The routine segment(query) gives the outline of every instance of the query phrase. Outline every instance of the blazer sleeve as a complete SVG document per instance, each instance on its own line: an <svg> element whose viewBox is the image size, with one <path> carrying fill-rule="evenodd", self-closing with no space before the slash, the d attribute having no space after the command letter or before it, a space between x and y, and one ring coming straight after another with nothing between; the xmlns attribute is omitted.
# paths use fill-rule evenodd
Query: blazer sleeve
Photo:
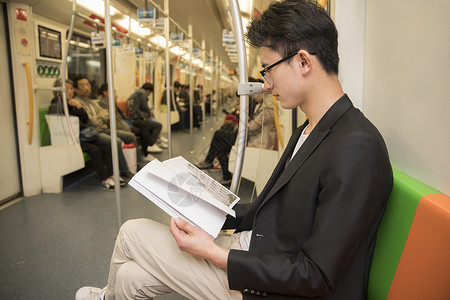
<svg viewBox="0 0 450 300"><path fill-rule="evenodd" d="M252 205L251 203L246 203L244 204L239 204L235 205L234 209L236 213L236 217L232 217L231 215L227 215L227 217L222 229L236 229L239 224L240 226L240 224L249 211L251 209ZM252 228L248 228L249 231Z"/></svg>
<svg viewBox="0 0 450 300"><path fill-rule="evenodd" d="M230 288L236 290L253 289L273 294L308 297L320 297L331 293L338 285L357 255L366 244L369 236L374 235L381 219L392 184L392 172L386 150L376 137L363 133L354 133L342 138L317 165L320 169L317 188L317 202L313 220L312 232L306 240L301 242L297 252L293 253L277 250L277 246L270 247L273 251L252 247L253 239L249 251L231 250L228 259L227 271ZM258 214L265 209L271 210L274 204L268 205L270 198L259 210L255 217L254 224L273 223L265 226L277 226L276 220L258 220ZM295 185L301 178L300 171L287 184ZM297 244L296 236L284 237ZM276 219L282 220L283 216L276 216ZM291 195L294 199L302 195ZM281 238L276 236L273 241Z"/></svg>

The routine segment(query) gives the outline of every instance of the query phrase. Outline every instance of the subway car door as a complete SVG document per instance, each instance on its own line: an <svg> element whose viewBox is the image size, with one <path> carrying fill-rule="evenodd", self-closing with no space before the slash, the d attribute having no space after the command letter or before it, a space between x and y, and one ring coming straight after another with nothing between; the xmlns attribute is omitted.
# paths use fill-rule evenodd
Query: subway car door
<svg viewBox="0 0 450 300"><path fill-rule="evenodd" d="M6 12L6 4L0 4L0 94L0 123L2 144L0 148L0 204L17 197L22 194L21 188L19 160L18 157L18 149L16 139L16 123L12 97L11 80L10 60L8 47L9 43L6 31L8 27L5 16Z"/></svg>

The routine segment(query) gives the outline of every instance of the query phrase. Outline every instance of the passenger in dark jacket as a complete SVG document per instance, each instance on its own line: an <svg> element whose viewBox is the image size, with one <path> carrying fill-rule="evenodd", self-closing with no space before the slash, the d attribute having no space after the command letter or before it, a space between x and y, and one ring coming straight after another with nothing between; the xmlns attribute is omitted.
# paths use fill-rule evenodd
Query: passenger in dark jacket
<svg viewBox="0 0 450 300"><path fill-rule="evenodd" d="M143 141L141 142L145 157L149 151L155 153L162 151L162 148L166 148L165 143L160 140L161 138L160 134L162 129L162 125L160 122L156 121L152 112L148 105L148 96L154 91L153 85L149 83L145 83L144 85L130 96L127 101L127 111L128 115L131 120L132 127L131 130L137 135L142 137Z"/></svg>

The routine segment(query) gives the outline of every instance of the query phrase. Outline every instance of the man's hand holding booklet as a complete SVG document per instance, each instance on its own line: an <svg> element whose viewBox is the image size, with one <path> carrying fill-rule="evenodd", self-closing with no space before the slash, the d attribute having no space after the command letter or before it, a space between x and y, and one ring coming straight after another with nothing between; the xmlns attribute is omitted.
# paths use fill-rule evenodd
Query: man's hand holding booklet
<svg viewBox="0 0 450 300"><path fill-rule="evenodd" d="M222 227L228 213L235 218L235 213L232 207L241 199L202 171L180 156L161 162L156 159L151 161L134 176L129 182L130 185L174 218L180 217L192 224L206 231L212 236L216 238Z"/></svg>

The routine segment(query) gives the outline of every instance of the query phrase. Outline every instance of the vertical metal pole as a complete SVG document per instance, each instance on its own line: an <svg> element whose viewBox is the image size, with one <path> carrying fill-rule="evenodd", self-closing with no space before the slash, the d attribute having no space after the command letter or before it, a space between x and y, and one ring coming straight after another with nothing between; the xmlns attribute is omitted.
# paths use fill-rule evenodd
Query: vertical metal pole
<svg viewBox="0 0 450 300"><path fill-rule="evenodd" d="M206 51L205 49L206 45L205 40L202 40L202 59L203 63L202 74L202 87L201 94L199 90L199 94L200 96L203 104L202 114L202 118L203 126L202 125L203 130L205 129L206 115L206 107L204 103L205 81L205 77L206 55Z"/></svg>
<svg viewBox="0 0 450 300"><path fill-rule="evenodd" d="M222 97L220 81L221 77L221 73L220 58L219 56L216 56L216 64L217 68L216 79L217 97L217 105L216 118L219 119L219 113L221 110L221 105Z"/></svg>
<svg viewBox="0 0 450 300"><path fill-rule="evenodd" d="M211 119L213 118L212 103L213 105L213 89L214 91L213 84L213 75L214 77L213 60L214 56L212 55L214 54L212 48L210 51L210 61L211 65L210 72L210 112L209 110Z"/></svg>
<svg viewBox="0 0 450 300"><path fill-rule="evenodd" d="M221 83L221 77L223 73L223 64L221 60L219 60L219 68L218 83L218 87L220 90L220 101L219 103L220 111L222 111L223 105L223 90L220 85Z"/></svg>
<svg viewBox="0 0 450 300"><path fill-rule="evenodd" d="M62 64L62 71L61 75L62 81L62 85L61 89L63 102L63 108L64 112L72 139L73 144L77 143L73 129L69 120L69 116L67 100L66 93L66 86L67 60L70 45L70 41L72 37L73 30L76 11L76 0L73 0L73 4L72 11L71 21L69 30L64 51L64 56Z"/></svg>
<svg viewBox="0 0 450 300"><path fill-rule="evenodd" d="M193 67L192 63L193 59L193 28L192 24L188 24L189 45L190 60L189 65L189 99L190 97L189 106L190 130L190 146L191 154L193 154L193 99L193 90L194 92L193 85Z"/></svg>
<svg viewBox="0 0 450 300"><path fill-rule="evenodd" d="M105 0L105 31L106 47L107 69L107 79L108 85L109 105L110 118L111 138L111 144L113 163L113 169L115 181L115 191L117 211L118 220L119 228L121 225L121 209L120 188L120 184L119 179L120 173L118 161L118 150L117 145L116 124L115 111L114 90L114 86L112 72L112 58L111 51L112 47L111 38L111 24L110 13L109 6L110 8L109 0Z"/></svg>
<svg viewBox="0 0 450 300"><path fill-rule="evenodd" d="M230 190L236 194L238 188L239 180L241 176L245 151L245 147L247 136L247 123L248 113L247 115L248 107L248 96L240 95L240 110L239 127L237 141L237 151L236 162ZM235 32L235 38L238 52L239 74L240 83L244 83L247 82L247 68L246 53L243 33L243 29L238 1L239 0L230 0L230 4L233 21Z"/></svg>
<svg viewBox="0 0 450 300"><path fill-rule="evenodd" d="M168 146L169 158L172 158L172 150L171 127L171 91L170 72L169 49L169 24L170 26L169 19L169 0L164 0L164 12L166 16L164 22L164 28L166 43L165 53L166 73L166 93L167 115L167 125L168 139L169 143Z"/></svg>
<svg viewBox="0 0 450 300"><path fill-rule="evenodd" d="M219 66L219 56L217 55L215 59L215 74L214 83L216 91L216 112L215 110L216 116L216 120L218 120L218 116L220 97L219 79L220 75Z"/></svg>

